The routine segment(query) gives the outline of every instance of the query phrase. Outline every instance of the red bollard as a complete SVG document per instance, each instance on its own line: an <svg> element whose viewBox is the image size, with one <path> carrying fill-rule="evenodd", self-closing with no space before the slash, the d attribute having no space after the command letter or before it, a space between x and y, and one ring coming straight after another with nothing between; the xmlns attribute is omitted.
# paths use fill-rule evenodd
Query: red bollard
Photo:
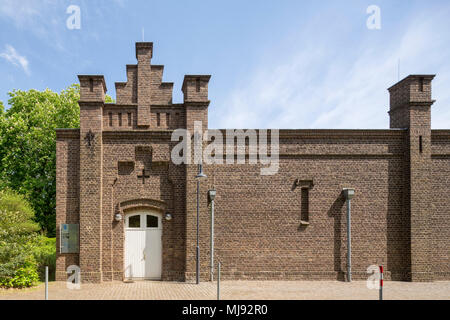
<svg viewBox="0 0 450 320"><path fill-rule="evenodd" d="M380 274L380 278L379 295L379 300L383 300L383 277L384 279L383 272L383 266L379 266Z"/></svg>

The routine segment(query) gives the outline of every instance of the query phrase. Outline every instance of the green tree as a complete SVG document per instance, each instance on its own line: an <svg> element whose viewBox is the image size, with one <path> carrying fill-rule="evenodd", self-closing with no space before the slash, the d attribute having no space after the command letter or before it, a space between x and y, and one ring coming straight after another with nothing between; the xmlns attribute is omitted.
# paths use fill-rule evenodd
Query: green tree
<svg viewBox="0 0 450 320"><path fill-rule="evenodd" d="M16 89L9 93L10 98L8 102L11 107L4 112L4 107L0 107L0 178L5 186L10 188L25 196L34 210L36 220L49 237L55 237L56 173L56 128L79 128L79 85L75 84L69 87L58 94L48 89L43 91L33 90L24 91ZM113 98L106 96L106 102L113 102Z"/></svg>

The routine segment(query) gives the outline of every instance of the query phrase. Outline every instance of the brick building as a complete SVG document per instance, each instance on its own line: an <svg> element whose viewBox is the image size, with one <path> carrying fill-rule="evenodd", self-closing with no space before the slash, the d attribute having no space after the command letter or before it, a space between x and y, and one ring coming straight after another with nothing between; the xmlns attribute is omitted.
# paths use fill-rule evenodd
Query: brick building
<svg viewBox="0 0 450 320"><path fill-rule="evenodd" d="M279 130L279 172L271 176L260 175L261 164L203 165L208 178L200 183L200 253L201 279L209 279L211 203L208 198L208 190L215 188L215 259L222 262L222 277L226 279L344 279L346 275L347 232L346 205L342 190L348 186L357 190L352 202L352 269L354 279L367 278L366 267L375 264L385 265L386 279L412 281L450 280L450 130L431 130L432 75L410 75L390 88L390 130ZM210 75L186 75L182 87L184 103L172 103L173 83L162 82L163 65L151 65L153 43L136 43L137 65L126 65L127 82L116 82L116 104L105 103L106 84L102 75L79 75L81 89L80 108L80 129L57 129L57 280L67 280L66 268L71 265L81 266L82 281L94 282L141 278L185 281L195 278L196 262L196 164L173 164L170 153L176 142L171 142L171 133L178 128L193 129L194 121L201 120L206 130L208 122L208 84ZM77 231L69 235L66 228Z"/></svg>

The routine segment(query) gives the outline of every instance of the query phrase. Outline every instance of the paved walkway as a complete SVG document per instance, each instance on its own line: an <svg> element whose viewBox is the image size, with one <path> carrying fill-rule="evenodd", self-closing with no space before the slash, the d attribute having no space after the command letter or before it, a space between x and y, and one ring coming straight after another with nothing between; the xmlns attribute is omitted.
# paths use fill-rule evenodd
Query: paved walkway
<svg viewBox="0 0 450 320"><path fill-rule="evenodd" d="M367 289L365 281L357 281L350 283L334 281L222 281L221 286L221 298L225 300L246 299L272 299L301 300L305 299L318 300L338 299L340 300L363 299L378 300L378 291ZM148 281L137 281L133 283L116 282L99 284L82 284L80 290L68 290L64 282L51 282L49 286L49 299L64 300L68 299L73 300L90 299L88 300L127 299L137 300L144 299L168 299L205 300L216 299L216 283L205 282L198 285L191 283ZM450 282L417 283L399 282L385 282L384 299L443 299L450 300ZM42 284L37 287L19 290L15 289L0 289L0 300L9 299L29 299L36 300L44 298L44 285Z"/></svg>

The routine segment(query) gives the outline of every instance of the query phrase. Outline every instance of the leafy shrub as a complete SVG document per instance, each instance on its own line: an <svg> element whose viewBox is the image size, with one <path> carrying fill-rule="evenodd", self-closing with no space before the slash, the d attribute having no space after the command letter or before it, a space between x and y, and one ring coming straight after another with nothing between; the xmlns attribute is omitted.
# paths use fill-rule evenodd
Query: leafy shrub
<svg viewBox="0 0 450 320"><path fill-rule="evenodd" d="M37 241L33 252L37 265L39 276L41 281L45 281L45 266L48 266L49 270L49 281L55 281L56 261L56 238L49 238L42 236Z"/></svg>
<svg viewBox="0 0 450 320"><path fill-rule="evenodd" d="M26 264L22 267L18 268L11 277L0 278L0 286L11 288L18 288L29 287L35 284L39 280L39 276L33 263L29 263L31 264Z"/></svg>
<svg viewBox="0 0 450 320"><path fill-rule="evenodd" d="M22 196L17 194L10 190L0 190L0 286L7 287L24 287L33 285L38 279L37 266L37 262L33 253L40 237L39 232L39 225L33 221L34 213L27 201Z"/></svg>

